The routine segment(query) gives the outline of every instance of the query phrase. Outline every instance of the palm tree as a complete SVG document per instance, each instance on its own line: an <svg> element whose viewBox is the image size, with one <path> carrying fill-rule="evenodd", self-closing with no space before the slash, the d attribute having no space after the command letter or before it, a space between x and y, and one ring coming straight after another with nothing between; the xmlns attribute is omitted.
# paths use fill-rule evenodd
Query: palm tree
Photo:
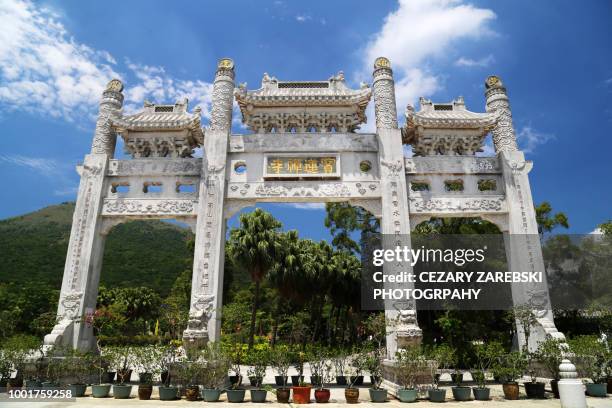
<svg viewBox="0 0 612 408"><path fill-rule="evenodd" d="M538 225L538 232L542 238L546 232L551 232L555 227L561 226L565 228L569 228L569 224L568 219L565 213L561 212L556 213L552 214L553 209L550 203L546 201L535 207L536 216L536 220Z"/></svg>
<svg viewBox="0 0 612 408"><path fill-rule="evenodd" d="M260 284L270 270L275 264L281 251L281 243L278 230L283 225L269 213L258 208L254 212L240 215L240 227L230 232L230 239L231 251L234 262L248 272L255 286L255 290L251 317L249 337L249 348L253 348L255 327L260 291Z"/></svg>

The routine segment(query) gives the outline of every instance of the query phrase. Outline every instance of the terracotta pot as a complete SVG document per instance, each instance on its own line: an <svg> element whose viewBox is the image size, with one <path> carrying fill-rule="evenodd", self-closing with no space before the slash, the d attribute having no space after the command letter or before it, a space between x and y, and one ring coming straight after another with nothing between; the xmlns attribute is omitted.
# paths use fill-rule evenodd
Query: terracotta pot
<svg viewBox="0 0 612 408"><path fill-rule="evenodd" d="M315 389L314 396L315 394L315 399L317 403L326 403L329 401L330 397L330 390L328 389L322 388L324 389Z"/></svg>
<svg viewBox="0 0 612 408"><path fill-rule="evenodd" d="M559 394L558 385L558 380L554 379L556 380L551 380L551 383L550 383L554 398L558 399L560 398Z"/></svg>
<svg viewBox="0 0 612 408"><path fill-rule="evenodd" d="M359 393L359 389L357 388L346 388L345 391L345 398L347 403L352 404L358 403Z"/></svg>
<svg viewBox="0 0 612 408"><path fill-rule="evenodd" d="M519 398L519 387L518 383L514 382L510 382L512 383L503 383L502 387L504 394L505 399L510 400L518 400Z"/></svg>
<svg viewBox="0 0 612 408"><path fill-rule="evenodd" d="M532 399L545 399L545 384L541 382L527 382L524 384L527 398Z"/></svg>
<svg viewBox="0 0 612 408"><path fill-rule="evenodd" d="M294 386L293 388L292 386L293 394L293 402L297 404L306 404L310 403L310 394L312 387L310 386Z"/></svg>
<svg viewBox="0 0 612 408"><path fill-rule="evenodd" d="M153 386L150 384L140 384L138 387L138 396L140 400L150 400L151 394L152 394Z"/></svg>
<svg viewBox="0 0 612 408"><path fill-rule="evenodd" d="M199 396L199 386L195 385L190 385L186 387L185 392L185 396L188 401L197 401Z"/></svg>
<svg viewBox="0 0 612 408"><path fill-rule="evenodd" d="M288 388L278 388L276 391L277 402L280 403L289 403L290 393L290 389Z"/></svg>

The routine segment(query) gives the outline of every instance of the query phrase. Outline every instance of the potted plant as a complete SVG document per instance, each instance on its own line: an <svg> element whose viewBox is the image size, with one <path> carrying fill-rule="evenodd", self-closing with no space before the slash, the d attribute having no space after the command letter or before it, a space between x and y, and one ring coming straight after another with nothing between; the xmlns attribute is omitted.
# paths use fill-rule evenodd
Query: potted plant
<svg viewBox="0 0 612 408"><path fill-rule="evenodd" d="M319 349L319 353L314 360L310 362L311 372L311 380L316 388L314 392L315 400L318 403L325 403L329 402L330 396L330 389L325 388L325 384L329 384L333 379L332 374L332 365L328 358L327 352Z"/></svg>
<svg viewBox="0 0 612 408"><path fill-rule="evenodd" d="M594 397L606 397L606 368L610 363L610 354L607 350L605 345L597 336L591 335L579 336L569 341L570 350L576 356L578 372L580 376L585 384L587 395ZM592 381L585 381L589 379Z"/></svg>
<svg viewBox="0 0 612 408"><path fill-rule="evenodd" d="M306 404L310 403L310 395L312 387L311 385L304 382L304 378L301 374L299 377L300 381L298 385L292 386L293 396L293 402L296 404Z"/></svg>
<svg viewBox="0 0 612 408"><path fill-rule="evenodd" d="M550 337L539 343L538 348L536 352L538 356L538 361L545 367L552 378L551 383L551 387L554 397L558 399L559 398L558 383L560 376L559 366L563 358L564 353L566 352L567 345L564 341Z"/></svg>
<svg viewBox="0 0 612 408"><path fill-rule="evenodd" d="M278 346L271 352L271 358L272 366L276 373L275 378L275 382L278 387L275 392L277 398L277 402L282 403L288 403L290 396L290 388L287 387L288 376L288 372L290 365L290 358L287 350Z"/></svg>
<svg viewBox="0 0 612 408"><path fill-rule="evenodd" d="M474 345L475 363L475 367L472 372L472 376L477 385L472 388L475 400L486 401L490 399L490 388L486 387L486 374L497 360L504 352L502 345L498 342L482 342Z"/></svg>
<svg viewBox="0 0 612 408"><path fill-rule="evenodd" d="M397 397L402 402L415 402L418 396L418 391L416 387L417 383L417 376L427 368L427 362L421 350L420 346L411 346L396 353L396 367L398 384L402 387L397 390Z"/></svg>
<svg viewBox="0 0 612 408"><path fill-rule="evenodd" d="M230 388L226 390L227 396L229 402L243 402L245 395L246 391L241 387L242 383L241 366L242 357L243 349L241 343L235 343L233 351L231 355L231 368L234 373L233 379L230 375Z"/></svg>
<svg viewBox="0 0 612 408"><path fill-rule="evenodd" d="M174 400L178 398L178 388L171 383L173 379L170 374L170 371L174 366L177 361L176 347L169 345L161 349L160 367L161 371L161 385L158 387L160 400L165 401Z"/></svg>
<svg viewBox="0 0 612 408"><path fill-rule="evenodd" d="M387 390L381 388L382 378L382 361L384 357L385 350L381 348L382 349L376 349L369 353L365 361L367 370L370 374L372 381L371 387L369 389L370 398L372 402L385 402L387 398Z"/></svg>
<svg viewBox="0 0 612 408"><path fill-rule="evenodd" d="M188 401L198 401L200 392L199 385L201 375L206 369L205 365L199 361L190 361L186 360L177 366L177 370L178 376L185 390L185 396Z"/></svg>
<svg viewBox="0 0 612 408"><path fill-rule="evenodd" d="M85 394L87 386L87 382L93 370L93 363L94 357L91 353L85 352L81 352L71 349L65 356L63 362L64 368L64 372L71 381L68 385L68 389L70 389L73 397L83 397Z"/></svg>
<svg viewBox="0 0 612 408"><path fill-rule="evenodd" d="M347 363L348 357L348 353L344 350L339 350L333 360L335 371L335 377L337 385L347 385L347 379L345 375L345 370Z"/></svg>
<svg viewBox="0 0 612 408"><path fill-rule="evenodd" d="M115 346L113 348L112 355L114 359L113 363L116 368L118 383L113 384L112 390L114 399L126 399L130 397L132 387L133 386L125 383L130 380L132 372L131 366L133 361L132 348L131 346Z"/></svg>
<svg viewBox="0 0 612 408"><path fill-rule="evenodd" d="M209 342L204 349L202 353L202 360L205 361L205 368L201 374L202 390L202 397L205 402L215 402L219 400L224 387L228 371L230 367L230 360L222 351L218 343Z"/></svg>
<svg viewBox="0 0 612 408"><path fill-rule="evenodd" d="M265 402L267 391L266 389L262 388L263 379L265 375L267 366L268 353L263 350L254 352L252 361L253 365L248 369L248 374L251 384L254 388L250 390L251 400L252 402L259 403Z"/></svg>
<svg viewBox="0 0 612 408"><path fill-rule="evenodd" d="M349 362L346 368L346 371L348 375L348 386L345 390L345 398L348 404L358 403L359 395L359 390L357 387L360 377L363 383L363 377L361 374L365 367L366 362L365 357L365 353L362 351L354 354L350 357Z"/></svg>
<svg viewBox="0 0 612 408"><path fill-rule="evenodd" d="M292 386L298 386L304 382L303 372L304 368L304 362L306 358L306 353L302 350L292 353L294 360L293 365L298 374L291 376Z"/></svg>
<svg viewBox="0 0 612 408"><path fill-rule="evenodd" d="M230 355L231 367L231 371L233 371L234 375L229 377L230 386L232 389L236 389L240 387L242 383L241 366L243 358L244 351L241 342L236 342L232 347Z"/></svg>
<svg viewBox="0 0 612 408"><path fill-rule="evenodd" d="M525 339L524 344L522 348L522 352L527 362L525 369L525 374L530 377L530 382L525 382L524 384L527 398L534 399L540 399L545 397L545 383L537 381L537 375L536 367L538 363L538 357L537 353L530 351L529 345L530 341L531 328L537 323L537 318L529 306L525 305L514 307L513 312L513 316L517 325L523 332Z"/></svg>
<svg viewBox="0 0 612 408"><path fill-rule="evenodd" d="M52 347L48 349L47 355L46 370L45 380L41 384L43 389L50 390L54 390L59 388L60 384L59 382L62 374L63 366L63 358L58 356L58 354L62 354L62 350L55 347Z"/></svg>
<svg viewBox="0 0 612 408"><path fill-rule="evenodd" d="M355 386L362 386L364 381L363 371L365 368L367 355L364 351L354 347L352 356L350 360L351 370L351 374L349 377L349 383L351 383Z"/></svg>
<svg viewBox="0 0 612 408"><path fill-rule="evenodd" d="M451 364L453 368L453 372L451 374L451 379L454 385L451 388L452 393L455 400L460 401L467 401L471 399L471 388L467 386L462 386L461 384L463 380L463 373L459 369L459 357L456 350L454 350L450 358Z"/></svg>
<svg viewBox="0 0 612 408"><path fill-rule="evenodd" d="M506 353L499 357L493 366L493 371L501 380L505 399L511 400L515 400L519 399L519 385L516 379L520 377L527 366L527 360L523 354L515 351L515 352Z"/></svg>
<svg viewBox="0 0 612 408"><path fill-rule="evenodd" d="M446 390L439 388L440 375L438 371L441 362L446 362L444 352L446 350L440 347L436 347L430 351L429 357L427 361L427 367L432 381L431 386L427 391L428 399L432 402L445 402Z"/></svg>
<svg viewBox="0 0 612 408"><path fill-rule="evenodd" d="M132 350L135 360L139 376L138 395L140 400L149 400L151 396L153 388L153 377L161 373L162 369L161 366L162 350L159 346L148 345L150 346L137 347Z"/></svg>

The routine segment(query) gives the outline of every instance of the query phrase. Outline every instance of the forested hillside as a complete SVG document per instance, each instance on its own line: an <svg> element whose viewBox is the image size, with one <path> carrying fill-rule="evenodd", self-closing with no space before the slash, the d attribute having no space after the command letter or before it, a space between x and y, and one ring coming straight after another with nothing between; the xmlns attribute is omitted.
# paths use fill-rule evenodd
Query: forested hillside
<svg viewBox="0 0 612 408"><path fill-rule="evenodd" d="M162 296L167 295L172 284L181 271L191 268L191 255L188 242L193 236L190 230L168 222L152 221L136 221L119 225L113 228L107 239L100 284L109 287L134 285L150 287ZM17 283L21 281L30 281L54 290L60 288L70 232L74 203L63 203L21 216L0 221L0 283Z"/></svg>

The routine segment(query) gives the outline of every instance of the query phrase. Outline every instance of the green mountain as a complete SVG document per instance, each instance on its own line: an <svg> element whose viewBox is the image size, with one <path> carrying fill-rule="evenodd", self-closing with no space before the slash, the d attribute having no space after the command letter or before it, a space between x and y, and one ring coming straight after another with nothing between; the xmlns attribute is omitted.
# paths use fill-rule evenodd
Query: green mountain
<svg viewBox="0 0 612 408"><path fill-rule="evenodd" d="M107 239L104 254L101 284L108 287L127 286L146 286L155 290L162 296L166 296L177 276L185 269L191 269L192 257L189 243L193 238L191 231L176 224L156 220L127 222L114 227ZM29 281L55 289L60 289L75 203L63 203L20 216L0 221L0 282L19 284L19 282Z"/></svg>

